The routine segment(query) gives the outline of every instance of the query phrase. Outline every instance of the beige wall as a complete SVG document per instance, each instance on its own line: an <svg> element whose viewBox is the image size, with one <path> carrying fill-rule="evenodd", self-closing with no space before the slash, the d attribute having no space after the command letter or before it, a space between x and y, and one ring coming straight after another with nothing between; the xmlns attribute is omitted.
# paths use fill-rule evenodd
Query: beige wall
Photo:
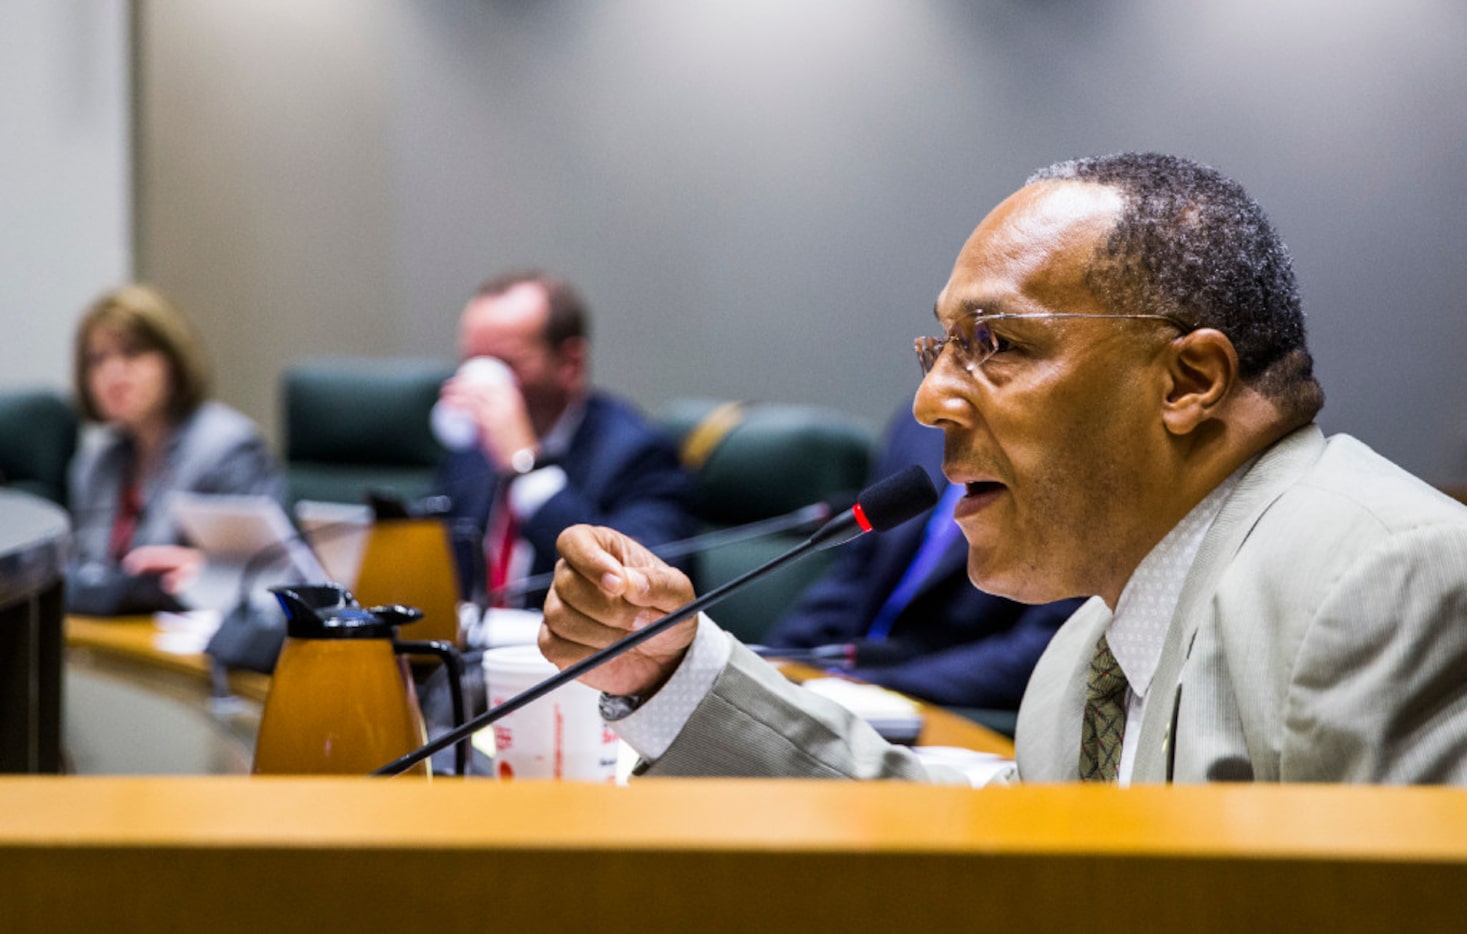
<svg viewBox="0 0 1467 934"><path fill-rule="evenodd" d="M595 307L597 377L648 406L679 395L812 400L879 422L916 386L910 338L931 326L930 307L964 238L984 212L1037 166L1066 156L1133 148L1167 149L1207 160L1240 179L1270 211L1294 250L1328 402L1324 427L1352 432L1432 480L1467 480L1467 317L1457 312L1467 288L1467 56L1467 5L1454 0L1338 4L1329 0L1126 0L1105 4L880 0L624 0L615 4L516 0L259 0L246 4L141 1L140 266L199 315L219 363L223 396L271 424L275 375L288 360L327 352L449 354L456 311L477 280L510 264L545 263L581 284Z"/></svg>
<svg viewBox="0 0 1467 934"><path fill-rule="evenodd" d="M131 276L128 4L82 0L8 0L0 6L0 150L0 387L68 386L72 327L82 308L95 294Z"/></svg>
<svg viewBox="0 0 1467 934"><path fill-rule="evenodd" d="M254 0L250 3L140 4L138 254L142 274L174 296L199 322L210 347L220 395L274 429L274 378L283 364L308 354L395 354L399 330L387 295L393 285L389 244L395 230L390 208L381 39L374 30L378 15L357 16L354 0Z"/></svg>

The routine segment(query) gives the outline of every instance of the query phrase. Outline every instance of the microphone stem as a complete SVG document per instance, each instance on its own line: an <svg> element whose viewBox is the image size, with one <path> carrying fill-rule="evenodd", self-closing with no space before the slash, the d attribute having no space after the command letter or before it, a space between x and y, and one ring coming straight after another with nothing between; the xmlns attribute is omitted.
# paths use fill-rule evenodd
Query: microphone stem
<svg viewBox="0 0 1467 934"><path fill-rule="evenodd" d="M649 548L658 558L669 560L704 551L708 551L810 525L825 518L830 513L826 503L814 503L783 515L678 540ZM505 585L490 592L489 597L515 597L547 587L553 582L554 572L547 572Z"/></svg>
<svg viewBox="0 0 1467 934"><path fill-rule="evenodd" d="M704 550L710 550L777 533L810 525L828 515L826 504L817 503L783 515L668 543L649 549L660 558L666 559L679 557Z"/></svg>
<svg viewBox="0 0 1467 934"><path fill-rule="evenodd" d="M817 533L805 542L709 592L601 650L570 666L414 751L375 770L371 775L396 775L439 751L516 711L682 621L703 611L752 580L779 568L813 551L828 547L830 539Z"/></svg>

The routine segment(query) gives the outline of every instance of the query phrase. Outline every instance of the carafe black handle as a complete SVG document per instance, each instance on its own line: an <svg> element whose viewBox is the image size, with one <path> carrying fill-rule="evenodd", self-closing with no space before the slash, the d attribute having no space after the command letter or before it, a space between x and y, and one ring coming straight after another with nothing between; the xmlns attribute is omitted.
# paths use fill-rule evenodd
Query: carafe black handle
<svg viewBox="0 0 1467 934"><path fill-rule="evenodd" d="M466 710L462 684L464 665L462 655L454 645L444 640L422 641L401 641L394 639L393 645L395 653L411 655L431 655L440 659L448 672L448 676L454 728L461 726L466 720ZM455 766L457 775L467 777L473 741L469 735L455 745ZM371 611L375 613L385 608L375 607Z"/></svg>

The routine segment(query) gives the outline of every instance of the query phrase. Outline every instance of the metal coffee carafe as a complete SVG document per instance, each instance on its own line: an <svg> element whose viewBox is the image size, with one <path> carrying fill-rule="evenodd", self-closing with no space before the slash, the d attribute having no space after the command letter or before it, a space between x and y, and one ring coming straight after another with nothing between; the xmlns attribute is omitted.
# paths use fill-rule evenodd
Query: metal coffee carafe
<svg viewBox="0 0 1467 934"><path fill-rule="evenodd" d="M287 636L275 668L262 716L253 764L255 774L366 774L426 743L425 729L405 654L433 653L448 664L456 716L461 719L461 658L448 643L402 643L396 639L396 627L422 618L418 610L403 606L360 607L350 592L334 583L273 588L287 618ZM410 771L428 776L426 760Z"/></svg>

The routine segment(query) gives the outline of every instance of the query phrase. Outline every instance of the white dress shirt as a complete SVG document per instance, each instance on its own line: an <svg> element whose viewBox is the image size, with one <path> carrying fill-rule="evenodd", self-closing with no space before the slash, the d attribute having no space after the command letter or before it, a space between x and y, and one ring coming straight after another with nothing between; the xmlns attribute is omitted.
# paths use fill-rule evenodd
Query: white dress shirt
<svg viewBox="0 0 1467 934"><path fill-rule="evenodd" d="M1123 589L1105 633L1110 648L1127 679L1127 714L1117 781L1123 786L1129 785L1150 685L1188 574L1207 531L1242 473L1235 473L1194 507L1141 561Z"/></svg>
<svg viewBox="0 0 1467 934"><path fill-rule="evenodd" d="M563 468L554 463L513 478L508 484L504 494L504 500L516 523L522 525L569 483ZM585 401L579 400L571 403L539 443L541 459L552 460L565 455L585 413ZM519 581L529 576L535 558L534 547L522 536L514 538L513 549L507 566L506 581ZM504 540L509 516L494 515L485 536L485 553L492 555ZM511 605L520 605L520 596L509 601Z"/></svg>

